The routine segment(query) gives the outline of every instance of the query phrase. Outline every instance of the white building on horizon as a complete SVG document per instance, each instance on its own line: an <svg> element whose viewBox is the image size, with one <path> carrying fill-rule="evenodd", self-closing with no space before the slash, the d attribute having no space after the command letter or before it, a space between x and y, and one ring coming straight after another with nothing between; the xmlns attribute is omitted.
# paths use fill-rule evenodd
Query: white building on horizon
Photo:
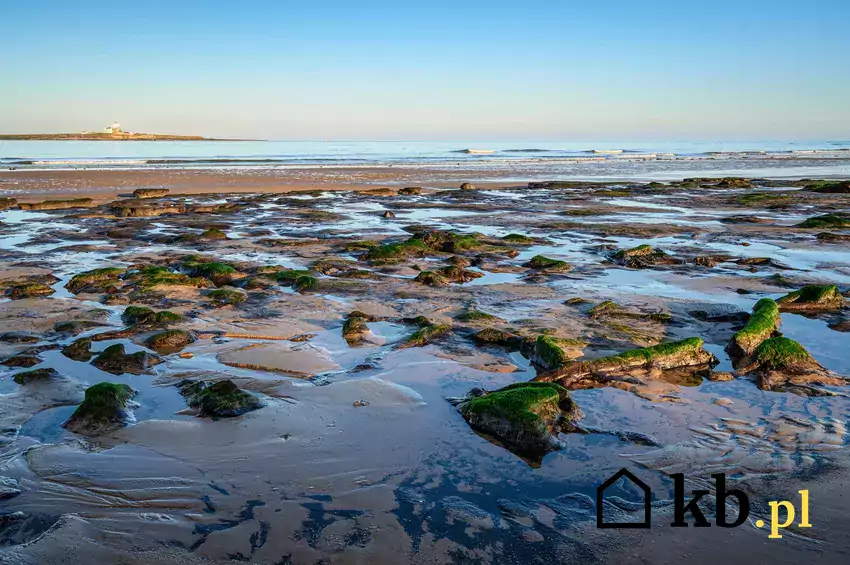
<svg viewBox="0 0 850 565"><path fill-rule="evenodd" d="M122 133L121 126L120 128L120 123L116 121L114 121L111 126L108 126L104 128L104 133L111 134L115 134Z"/></svg>

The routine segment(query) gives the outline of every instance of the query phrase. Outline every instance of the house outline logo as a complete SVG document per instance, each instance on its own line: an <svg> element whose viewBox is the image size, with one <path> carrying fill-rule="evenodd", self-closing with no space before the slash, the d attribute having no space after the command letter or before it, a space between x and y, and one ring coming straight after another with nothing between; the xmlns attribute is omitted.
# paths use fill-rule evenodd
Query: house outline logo
<svg viewBox="0 0 850 565"><path fill-rule="evenodd" d="M626 468L622 468L599 486L596 488L596 506L597 528L605 529L608 528L638 528L647 529L651 527L651 490L649 486L638 478L638 477ZM624 477L644 492L644 518L642 522L610 522L606 523L604 520L604 508L603 503L605 490Z"/></svg>

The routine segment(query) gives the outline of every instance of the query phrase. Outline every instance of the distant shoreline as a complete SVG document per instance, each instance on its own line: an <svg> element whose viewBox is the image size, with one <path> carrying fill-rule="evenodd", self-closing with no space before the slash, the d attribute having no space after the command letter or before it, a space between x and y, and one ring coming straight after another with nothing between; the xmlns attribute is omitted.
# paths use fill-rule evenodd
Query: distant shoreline
<svg viewBox="0 0 850 565"><path fill-rule="evenodd" d="M0 141L10 140L23 141L260 141L258 140L218 138L208 138L200 136L137 133L139 134L125 134L91 133L87 134L77 133L58 133L54 134L0 134Z"/></svg>

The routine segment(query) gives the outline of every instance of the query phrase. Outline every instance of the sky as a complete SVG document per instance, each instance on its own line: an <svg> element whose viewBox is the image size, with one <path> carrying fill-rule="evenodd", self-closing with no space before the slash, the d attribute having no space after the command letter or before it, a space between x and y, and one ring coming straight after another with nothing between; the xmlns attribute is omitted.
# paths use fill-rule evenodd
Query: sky
<svg viewBox="0 0 850 565"><path fill-rule="evenodd" d="M157 1L133 2L0 0L0 133L96 131L117 119L130 131L286 140L625 139L800 139L850 140L850 2L844 0L706 2L613 0L607 2L466 0L416 2L394 1Z"/></svg>

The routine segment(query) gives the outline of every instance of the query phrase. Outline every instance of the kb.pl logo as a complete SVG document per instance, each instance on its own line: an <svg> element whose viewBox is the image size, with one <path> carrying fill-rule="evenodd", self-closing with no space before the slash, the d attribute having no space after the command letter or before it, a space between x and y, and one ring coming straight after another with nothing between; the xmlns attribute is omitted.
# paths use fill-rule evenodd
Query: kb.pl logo
<svg viewBox="0 0 850 565"><path fill-rule="evenodd" d="M651 491L649 486L628 470L623 468L599 486L596 494L597 528L651 528ZM634 522L618 522L606 521L604 515L604 503L605 491L621 479L629 481L643 492L644 500L643 520ZM725 528L737 527L745 523L750 513L750 504L748 495L740 489L727 489L725 473L711 474L715 482L716 504L716 525ZM691 491L691 498L686 501L684 473L671 474L674 482L674 519L670 527L688 527L690 523L687 518L689 513L695 527L708 527L712 525L705 516L699 504L700 499L709 494L710 490L700 489ZM770 508L770 539L779 539L783 537L779 531L792 525L796 515L795 506L790 500L767 501ZM800 521L797 525L802 528L813 527L809 521L809 490L800 490ZM727 502L730 498L736 502L738 512L734 520L729 521L727 514ZM765 526L764 520L759 519L754 522L757 527L761 528ZM784 516L780 520L780 511L784 512Z"/></svg>

